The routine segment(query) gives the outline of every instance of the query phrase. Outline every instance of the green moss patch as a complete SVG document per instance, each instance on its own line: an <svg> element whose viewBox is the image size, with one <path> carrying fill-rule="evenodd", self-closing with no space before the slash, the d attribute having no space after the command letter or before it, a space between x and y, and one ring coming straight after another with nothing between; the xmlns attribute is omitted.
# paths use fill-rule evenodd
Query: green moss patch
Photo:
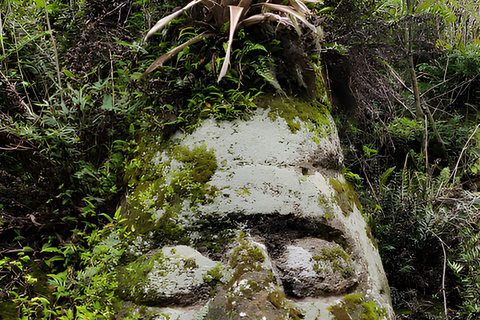
<svg viewBox="0 0 480 320"><path fill-rule="evenodd" d="M4 301L5 302L0 302L0 320L14 320L19 319L18 316L18 310L17 306L13 303L12 302Z"/></svg>
<svg viewBox="0 0 480 320"><path fill-rule="evenodd" d="M126 221L136 231L142 233L152 230L160 230L167 238L178 240L185 236L181 221L180 213L186 206L193 211L196 205L212 201L217 190L207 183L218 168L216 158L212 150L207 150L205 145L190 147L178 145L171 147L164 147L159 150L146 153L147 161L135 166L127 166L127 176L129 180L129 185L135 187L128 199L129 206L128 211L125 215ZM137 152L142 153L143 147Z"/></svg>
<svg viewBox="0 0 480 320"><path fill-rule="evenodd" d="M328 308L329 312L335 317L332 319L339 320L357 319L362 320L376 320L387 319L388 315L386 309L383 307L379 307L374 300L367 301L364 297L362 293L354 293L345 296L340 303L334 305Z"/></svg>
<svg viewBox="0 0 480 320"><path fill-rule="evenodd" d="M233 251L230 256L230 264L232 268L236 268L237 266L242 265L253 270L260 271L264 269L260 266L266 259L265 255L261 249L246 239L241 236L238 241L239 245Z"/></svg>
<svg viewBox="0 0 480 320"><path fill-rule="evenodd" d="M269 293L267 297L267 300L271 303L278 309L282 309L287 311L288 313L288 319L297 320L302 319L305 317L304 316L300 310L296 308L296 306L291 301L287 300L284 293L279 289Z"/></svg>
<svg viewBox="0 0 480 320"><path fill-rule="evenodd" d="M333 188L336 192L335 194L335 198L337 202L345 216L347 216L353 211L355 205L362 212L362 206L358 198L357 194L352 186L348 181L344 179L344 182L335 179L329 178L329 183Z"/></svg>
<svg viewBox="0 0 480 320"><path fill-rule="evenodd" d="M329 250L323 248L320 255L313 255L312 259L314 260L313 270L319 274L338 273L342 279L346 279L350 277L354 272L351 257L339 246Z"/></svg>
<svg viewBox="0 0 480 320"><path fill-rule="evenodd" d="M332 132L331 121L329 114L328 107L319 102L311 100L302 100L293 98L288 100L280 97L262 97L257 103L257 105L266 108L270 108L269 116L272 120L276 120L278 116L286 120L288 127L293 134L302 129L302 123L307 126L308 130L315 133L314 140L319 141L319 139L326 136Z"/></svg>

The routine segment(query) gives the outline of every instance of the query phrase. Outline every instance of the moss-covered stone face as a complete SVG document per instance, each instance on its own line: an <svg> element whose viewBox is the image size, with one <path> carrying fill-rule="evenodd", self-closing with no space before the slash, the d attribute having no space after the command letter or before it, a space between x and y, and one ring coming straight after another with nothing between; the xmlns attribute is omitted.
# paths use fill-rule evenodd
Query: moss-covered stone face
<svg viewBox="0 0 480 320"><path fill-rule="evenodd" d="M175 145L157 151L150 159L150 163L142 173L137 166L126 175L130 177L130 184L134 183L135 187L128 199L129 209L126 215L127 221L135 230L141 233L156 229L162 231L168 238L179 239L184 235L182 226L188 224L188 218L179 215L184 207L191 208L211 200L215 195L216 189L207 183L217 169L217 162L214 153L203 145L190 147L179 145Z"/></svg>
<svg viewBox="0 0 480 320"><path fill-rule="evenodd" d="M353 189L343 178L340 170L343 159L335 126L326 106L317 102L278 98L269 96L258 102L260 106L247 120L221 121L206 119L191 133L177 132L167 141L139 145L138 160L133 159L126 168L131 193L127 196L128 208L125 215L130 227L140 239L132 244L128 250L130 263L120 268L118 279L123 298L142 305L138 311L156 304L159 309L174 305L177 311L164 311L172 319L192 319L191 314L183 310L190 317L182 318L174 315L184 304L199 306L210 298L210 304L202 311L206 319L287 319L322 319L329 316L326 307L334 303L334 298L353 292L371 292L370 296L385 304L389 302L388 290L377 252L365 232L365 222L359 210L360 206ZM166 256L179 254L163 246L173 244L188 244L209 258L223 263L212 263L204 270L198 259L186 254L180 258ZM187 279L198 279L182 287L177 282ZM152 240L144 245L147 238Z"/></svg>

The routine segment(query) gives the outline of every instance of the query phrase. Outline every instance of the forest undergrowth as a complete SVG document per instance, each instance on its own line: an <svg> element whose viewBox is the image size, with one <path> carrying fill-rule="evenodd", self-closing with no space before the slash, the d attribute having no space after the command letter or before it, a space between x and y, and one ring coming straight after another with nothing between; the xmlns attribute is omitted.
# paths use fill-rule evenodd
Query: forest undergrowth
<svg viewBox="0 0 480 320"><path fill-rule="evenodd" d="M6 319L112 319L118 309L114 267L122 259L124 243L131 240L131 230L124 226L118 208L128 187L123 178L125 168L142 165L134 156L144 132L155 132L164 137L178 129L190 131L207 116L227 120L245 116L255 108L255 97L265 92L317 96L315 73L322 69L345 153L344 176L355 185L386 270L398 319L477 319L480 314L479 184L480 166L480 131L479 127L480 73L479 5L474 1L412 1L383 0L327 1L319 6L307 4L314 14L308 18L317 31L298 35L294 25L265 23L240 29L232 40L230 67L220 80L219 74L225 59L227 25L204 26L209 20L200 20L201 11L180 15L145 44L143 37L157 20L186 3L179 1L34 1L7 0L0 4L0 313ZM143 74L163 54L195 38L196 43L183 48L148 75ZM207 29L217 35L197 39Z"/></svg>

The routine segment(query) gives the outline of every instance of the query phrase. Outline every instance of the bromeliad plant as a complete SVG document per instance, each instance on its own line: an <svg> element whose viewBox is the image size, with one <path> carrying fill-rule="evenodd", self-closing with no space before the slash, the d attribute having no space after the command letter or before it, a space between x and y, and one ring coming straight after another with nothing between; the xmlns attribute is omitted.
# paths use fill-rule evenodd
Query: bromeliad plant
<svg viewBox="0 0 480 320"><path fill-rule="evenodd" d="M298 34L302 33L300 32L299 21L314 33L318 32L317 27L308 21L308 18L315 16L306 5L305 2L318 2L314 0L288 0L288 5L281 4L276 2L283 2L276 0L252 4L252 0L193 0L181 9L159 20L151 30L146 34L145 42L153 35L164 28L173 20L181 16L184 12L197 5L201 4L204 8L204 13L200 22L204 26L208 26L214 31L210 32L206 31L194 37L157 58L141 76L143 78L162 65L171 58L180 53L183 49L208 37L221 36L228 27L229 32L225 58L217 81L218 83L225 76L228 70L233 40L235 32L243 28L267 21L275 22L282 25L295 29Z"/></svg>

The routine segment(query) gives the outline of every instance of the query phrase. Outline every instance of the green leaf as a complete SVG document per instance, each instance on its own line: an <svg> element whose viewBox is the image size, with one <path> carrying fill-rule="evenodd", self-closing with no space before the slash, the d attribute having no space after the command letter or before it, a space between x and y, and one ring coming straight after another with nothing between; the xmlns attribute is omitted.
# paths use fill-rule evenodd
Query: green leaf
<svg viewBox="0 0 480 320"><path fill-rule="evenodd" d="M181 52L186 47L193 44L198 42L206 38L215 35L213 34L209 34L205 32L189 40L181 45L176 47L158 58L154 61L140 77L139 79L141 79L145 77L159 67L163 66L163 62L164 63L169 60L173 57Z"/></svg>
<svg viewBox="0 0 480 320"><path fill-rule="evenodd" d="M203 1L201 0L194 0L188 4L183 8L163 18L156 23L150 30L147 34L145 38L145 42L155 33L159 31L165 27L170 22L181 15L184 11L188 10L191 7Z"/></svg>
<svg viewBox="0 0 480 320"><path fill-rule="evenodd" d="M103 216L110 222L114 221L113 220L111 217L104 213L100 213L99 216Z"/></svg>
<svg viewBox="0 0 480 320"><path fill-rule="evenodd" d="M53 252L63 254L63 252L59 249L55 247L44 247L46 248L42 248L41 252L43 253L44 252Z"/></svg>
<svg viewBox="0 0 480 320"><path fill-rule="evenodd" d="M395 166L386 170L381 176L379 180L379 187L380 193L383 193L383 187L387 181L389 177L396 168L396 166Z"/></svg>
<svg viewBox="0 0 480 320"><path fill-rule="evenodd" d="M139 80L141 78L142 74L141 72L135 72L129 77L133 80Z"/></svg>
<svg viewBox="0 0 480 320"><path fill-rule="evenodd" d="M101 108L104 110L119 110L118 108L114 108L113 103L113 99L111 95L107 94L105 94L103 98L103 102Z"/></svg>
<svg viewBox="0 0 480 320"><path fill-rule="evenodd" d="M63 70L64 74L69 77L74 78L75 78L75 75L68 70Z"/></svg>

